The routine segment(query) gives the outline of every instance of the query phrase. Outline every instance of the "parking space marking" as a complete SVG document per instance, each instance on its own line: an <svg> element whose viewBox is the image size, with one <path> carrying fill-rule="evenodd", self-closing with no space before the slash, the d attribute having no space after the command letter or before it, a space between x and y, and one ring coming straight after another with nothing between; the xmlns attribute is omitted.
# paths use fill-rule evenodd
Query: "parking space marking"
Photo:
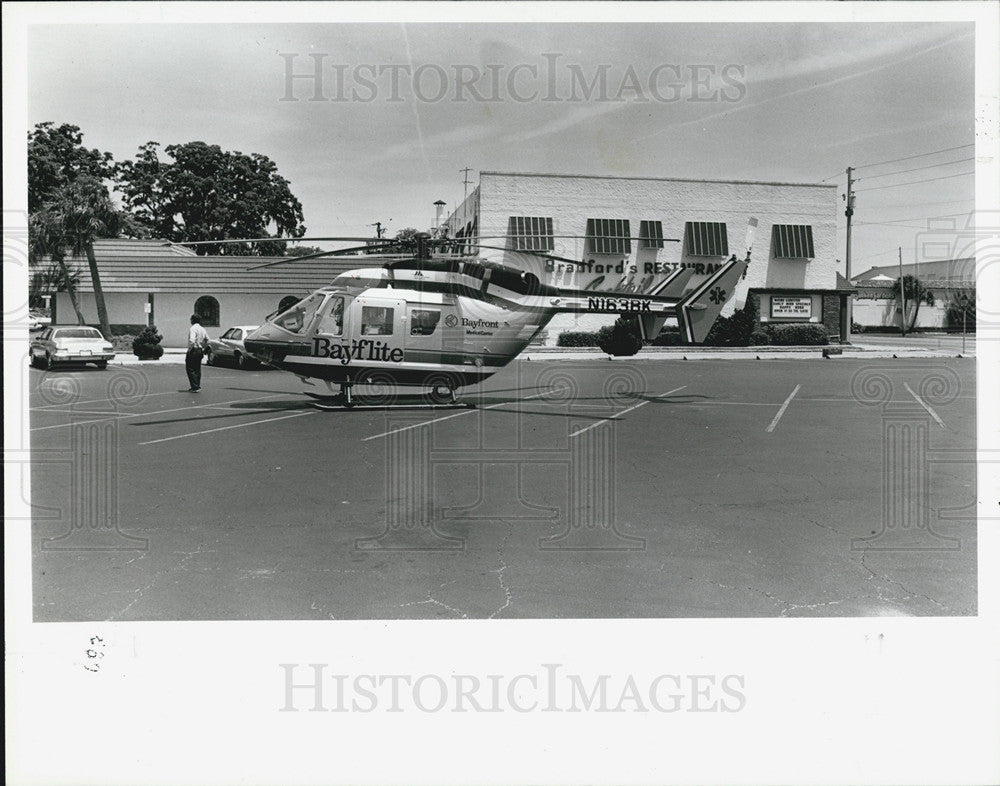
<svg viewBox="0 0 1000 786"><path fill-rule="evenodd" d="M32 432L92 423L118 419L122 419L163 414L174 412L206 408L228 404L240 403L275 398L281 395L294 395L292 394L273 394L252 398L243 398L219 403L180 407L150 412L125 413L112 415L108 417L32 428Z"/></svg>
<svg viewBox="0 0 1000 786"><path fill-rule="evenodd" d="M410 425L395 429L379 434L363 438L362 442L369 441L397 433L470 414L480 410L485 410L492 409L518 402L502 402L494 404L470 409L450 415L415 424ZM518 401L533 399L559 392L565 388L560 387L549 390L520 399ZM484 395L489 393L489 391L484 391Z"/></svg>
<svg viewBox="0 0 1000 786"><path fill-rule="evenodd" d="M767 434L773 432L780 419L786 410L793 398L801 387L801 384L797 384L793 390L781 406L774 418L766 429Z"/></svg>
<svg viewBox="0 0 1000 786"><path fill-rule="evenodd" d="M648 399L633 406L621 411L610 417L596 422L577 431L569 434L569 438L575 437L585 432L611 420L616 420L621 416L637 409L649 403ZM657 398L663 398L681 390L687 387L686 385L674 389L665 393L658 395Z"/></svg>
<svg viewBox="0 0 1000 786"><path fill-rule="evenodd" d="M271 418L210 429L192 433L173 436L139 443L140 446L155 444L165 442L233 429L242 428L298 417L317 414L317 411L307 411Z"/></svg>
<svg viewBox="0 0 1000 786"><path fill-rule="evenodd" d="M904 382L904 386L913 397L933 418L941 428L946 428L945 424L935 411L915 393L909 385L910 384Z"/></svg>
<svg viewBox="0 0 1000 786"><path fill-rule="evenodd" d="M94 403L100 403L114 400L111 398L104 398L75 402L71 402L64 404L53 404L33 407L29 407L29 411L43 411L61 407L72 406ZM169 391L157 393L146 393L139 399L141 400L148 397L166 395L176 393L176 391Z"/></svg>

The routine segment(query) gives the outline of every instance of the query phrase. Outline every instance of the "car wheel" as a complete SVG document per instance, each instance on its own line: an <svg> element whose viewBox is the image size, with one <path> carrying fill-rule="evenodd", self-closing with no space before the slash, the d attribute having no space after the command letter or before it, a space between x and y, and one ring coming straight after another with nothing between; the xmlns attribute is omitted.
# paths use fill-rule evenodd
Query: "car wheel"
<svg viewBox="0 0 1000 786"><path fill-rule="evenodd" d="M50 353L47 352L45 356L44 366L46 370L52 370L54 367L54 362L52 358Z"/></svg>
<svg viewBox="0 0 1000 786"><path fill-rule="evenodd" d="M95 363L97 364L96 365L99 370L106 370L108 366L108 361L99 361Z"/></svg>
<svg viewBox="0 0 1000 786"><path fill-rule="evenodd" d="M248 367L248 362L246 356L239 352L235 352L235 358L236 364L240 370L246 370Z"/></svg>
<svg viewBox="0 0 1000 786"><path fill-rule="evenodd" d="M34 368L40 368L41 365L37 356L31 353L30 360L30 366Z"/></svg>
<svg viewBox="0 0 1000 786"><path fill-rule="evenodd" d="M213 367L216 363L216 359L214 353L211 349L208 349L206 353L206 364Z"/></svg>

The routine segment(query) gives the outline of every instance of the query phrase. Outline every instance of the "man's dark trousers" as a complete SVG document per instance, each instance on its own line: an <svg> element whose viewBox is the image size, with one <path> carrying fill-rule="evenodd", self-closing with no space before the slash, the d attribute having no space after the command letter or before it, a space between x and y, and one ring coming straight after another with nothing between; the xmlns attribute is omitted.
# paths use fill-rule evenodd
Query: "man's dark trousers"
<svg viewBox="0 0 1000 786"><path fill-rule="evenodd" d="M186 357L186 370L191 389L199 389L201 377L201 365L203 357L202 349L193 347L187 350Z"/></svg>

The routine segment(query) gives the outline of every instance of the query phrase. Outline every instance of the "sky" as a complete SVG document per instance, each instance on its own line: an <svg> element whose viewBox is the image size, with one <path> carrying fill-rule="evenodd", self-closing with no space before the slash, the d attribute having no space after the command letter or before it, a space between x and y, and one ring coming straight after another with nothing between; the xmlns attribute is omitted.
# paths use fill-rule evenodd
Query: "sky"
<svg viewBox="0 0 1000 786"><path fill-rule="evenodd" d="M922 248L931 218L963 225L973 203L974 148L973 27L966 22L891 23L591 24L123 24L31 26L28 35L28 125L46 121L78 125L88 146L110 151L117 161L132 157L143 142L180 143L198 140L272 158L302 204L308 235L367 235L378 220L393 233L404 227L429 228L438 198L451 210L463 199L465 166L475 187L479 170L552 172L580 174L837 183L843 193L847 166L858 167L852 272L895 262L899 245L907 262ZM839 250L844 248L844 216L841 208Z"/></svg>

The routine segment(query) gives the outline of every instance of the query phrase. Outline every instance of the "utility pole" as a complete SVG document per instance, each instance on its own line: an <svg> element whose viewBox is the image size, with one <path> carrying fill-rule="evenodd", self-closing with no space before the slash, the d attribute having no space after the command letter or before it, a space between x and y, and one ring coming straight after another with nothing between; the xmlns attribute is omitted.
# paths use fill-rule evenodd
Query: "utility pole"
<svg viewBox="0 0 1000 786"><path fill-rule="evenodd" d="M852 232L852 219L854 211L855 197L853 190L853 167L847 167L846 171L847 177L847 189L845 197L846 206L845 210L846 224L845 274L849 287L851 280L851 254ZM847 318L846 335L849 344L853 319L853 297L847 297Z"/></svg>
<svg viewBox="0 0 1000 786"><path fill-rule="evenodd" d="M463 185L464 183L464 198L468 198L468 186L471 181L470 181L468 177L468 172L474 171L467 167L466 168L460 169L459 172L464 174Z"/></svg>
<svg viewBox="0 0 1000 786"><path fill-rule="evenodd" d="M900 246L898 251L899 261L899 275L901 302L901 334L905 339L906 333L906 327L905 323L906 317L906 305L905 284L903 274L902 249Z"/></svg>

